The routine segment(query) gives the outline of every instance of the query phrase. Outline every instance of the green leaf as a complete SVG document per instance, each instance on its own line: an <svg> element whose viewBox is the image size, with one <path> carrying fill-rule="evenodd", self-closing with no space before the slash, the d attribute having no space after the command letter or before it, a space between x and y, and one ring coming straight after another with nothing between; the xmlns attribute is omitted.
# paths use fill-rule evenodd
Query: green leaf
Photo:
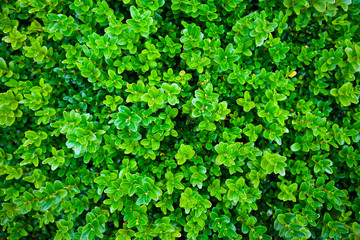
<svg viewBox="0 0 360 240"><path fill-rule="evenodd" d="M300 144L296 142L296 144L295 142L292 146L291 144L291 150L295 152L299 151L300 149L301 151L301 145Z"/></svg>
<svg viewBox="0 0 360 240"><path fill-rule="evenodd" d="M196 205L197 201L197 200L194 196L194 194L191 188L186 188L184 192L181 194L180 201L180 207L185 209L185 213L187 213L188 214L192 208Z"/></svg>
<svg viewBox="0 0 360 240"><path fill-rule="evenodd" d="M326 0L315 0L315 2L313 4L314 8L319 12L324 12L326 9Z"/></svg>
<svg viewBox="0 0 360 240"><path fill-rule="evenodd" d="M178 164L181 165L185 163L186 161L187 160L192 159L195 154L195 152L191 146L182 144L179 149L175 157L178 161Z"/></svg>

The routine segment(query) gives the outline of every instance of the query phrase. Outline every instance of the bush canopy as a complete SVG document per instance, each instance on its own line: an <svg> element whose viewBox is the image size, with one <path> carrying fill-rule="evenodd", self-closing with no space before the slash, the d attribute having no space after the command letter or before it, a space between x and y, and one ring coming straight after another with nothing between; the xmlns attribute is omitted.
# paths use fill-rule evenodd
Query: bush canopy
<svg viewBox="0 0 360 240"><path fill-rule="evenodd" d="M0 18L0 225L0 239L76 239L80 240L217 239L293 239L360 239L360 110L359 106L360 38L360 0L223 0L2 0Z"/></svg>

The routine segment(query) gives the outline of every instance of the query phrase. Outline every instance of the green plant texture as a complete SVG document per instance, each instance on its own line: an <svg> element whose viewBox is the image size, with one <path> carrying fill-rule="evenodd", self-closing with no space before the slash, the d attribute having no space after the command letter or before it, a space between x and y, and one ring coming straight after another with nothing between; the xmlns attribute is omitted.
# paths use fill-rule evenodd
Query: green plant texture
<svg viewBox="0 0 360 240"><path fill-rule="evenodd" d="M1 0L0 9L0 239L111 240L191 239L268 240L343 239L360 240L360 29L360 0L116 0Z"/></svg>

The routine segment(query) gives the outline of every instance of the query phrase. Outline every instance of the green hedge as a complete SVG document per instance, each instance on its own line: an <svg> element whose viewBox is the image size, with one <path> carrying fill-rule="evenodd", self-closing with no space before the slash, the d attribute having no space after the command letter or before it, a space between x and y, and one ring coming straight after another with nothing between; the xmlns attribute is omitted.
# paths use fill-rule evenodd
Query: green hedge
<svg viewBox="0 0 360 240"><path fill-rule="evenodd" d="M0 239L114 239L118 240L143 239L360 239L360 110L359 106L360 38L360 0L355 0L151 0L1 0L0 41Z"/></svg>

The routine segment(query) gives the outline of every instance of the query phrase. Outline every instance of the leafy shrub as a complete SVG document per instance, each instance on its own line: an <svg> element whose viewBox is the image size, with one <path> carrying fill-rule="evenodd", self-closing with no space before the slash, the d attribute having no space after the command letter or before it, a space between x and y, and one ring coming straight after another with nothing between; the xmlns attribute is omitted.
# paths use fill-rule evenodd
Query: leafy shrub
<svg viewBox="0 0 360 240"><path fill-rule="evenodd" d="M0 97L0 202L0 238L17 239L259 239L360 239L360 134L359 81L360 61L360 0L211 0L207 1L187 0L124 0L120 1L68 0L4 0L1 4L0 27L1 32L0 55L1 92Z"/></svg>

